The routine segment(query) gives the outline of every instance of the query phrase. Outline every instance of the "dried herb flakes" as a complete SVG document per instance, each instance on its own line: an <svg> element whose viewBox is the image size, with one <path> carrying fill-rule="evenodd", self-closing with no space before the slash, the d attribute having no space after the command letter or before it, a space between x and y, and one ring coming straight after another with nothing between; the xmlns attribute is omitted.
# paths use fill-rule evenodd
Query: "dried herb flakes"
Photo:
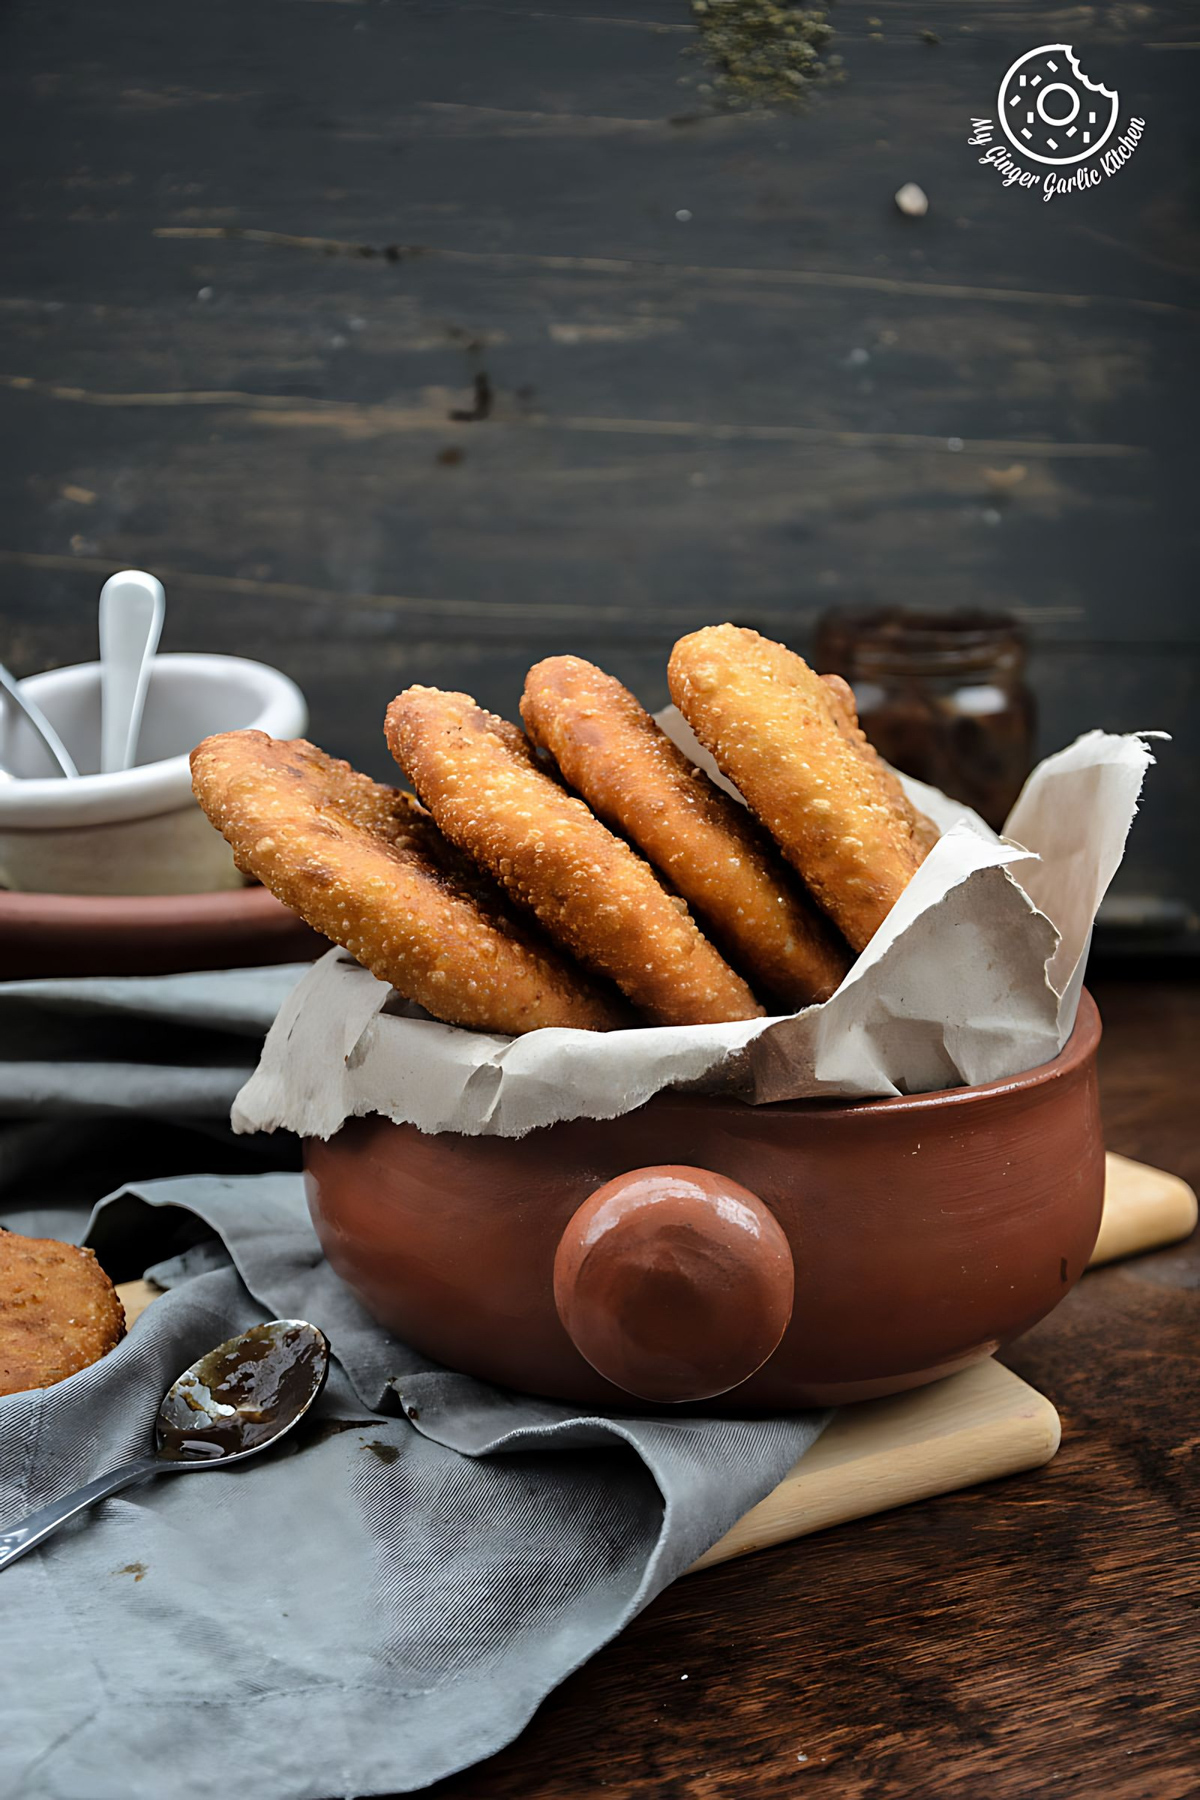
<svg viewBox="0 0 1200 1800"><path fill-rule="evenodd" d="M700 38L695 52L710 65L711 77L699 89L724 106L749 108L798 102L813 85L841 78L841 56L824 54L834 34L823 7L800 7L778 4L776 0L692 0L691 10Z"/></svg>

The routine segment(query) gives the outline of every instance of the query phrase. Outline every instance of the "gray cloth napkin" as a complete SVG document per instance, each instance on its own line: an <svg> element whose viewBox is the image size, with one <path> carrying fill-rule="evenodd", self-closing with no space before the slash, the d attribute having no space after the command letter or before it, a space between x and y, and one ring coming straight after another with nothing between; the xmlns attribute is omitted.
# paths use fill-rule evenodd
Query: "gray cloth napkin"
<svg viewBox="0 0 1200 1800"><path fill-rule="evenodd" d="M235 1138L229 1124L230 1103L257 1063L261 1043L283 999L310 965L292 965L156 977L93 977L0 983L0 1208L21 1208L10 1226L37 1235L77 1236L95 1199L126 1179L203 1170L231 1172L298 1166L297 1142L286 1135Z"/></svg>
<svg viewBox="0 0 1200 1800"><path fill-rule="evenodd" d="M168 1290L103 1361L50 1389L0 1398L0 1524L6 1524L148 1447L159 1396L176 1374L205 1349L266 1316L307 1316L328 1332L338 1361L316 1411L277 1449L237 1469L162 1476L113 1498L0 1575L0 1793L33 1800L225 1799L317 1800L412 1791L495 1752L517 1735L542 1700L773 1487L821 1433L825 1414L752 1421L581 1415L570 1407L500 1391L432 1365L376 1327L322 1259L294 1173L136 1180L96 1208L85 1233L110 1271L152 1273ZM131 1176L139 1163L138 1070L157 1066L134 1055L112 1085L93 1054L88 1100L105 1090L125 1111ZM212 982L237 985L224 976L187 978L148 1020L212 1029ZM55 1082L52 1057L39 1089L70 1140L69 1078ZM7 1213L15 1229L47 1229L45 1209ZM72 983L47 984L68 1016ZM30 1092L14 1057L11 1094ZM0 989L0 1038L13 1009ZM144 1090L158 1108L163 1092L156 1075ZM122 1025L130 1025L128 991L118 997ZM0 1048L0 1111L8 1074Z"/></svg>
<svg viewBox="0 0 1200 1800"><path fill-rule="evenodd" d="M544 1695L612 1636L777 1482L820 1433L822 1417L742 1421L583 1416L570 1407L502 1392L428 1364L374 1325L322 1259L295 1175L193 1177L131 1186L96 1210L87 1235L102 1256L132 1237L153 1258L158 1210L191 1216L219 1235L154 1270L171 1287L106 1359L53 1388L0 1399L0 1518L15 1519L146 1448L159 1395L177 1372L206 1348L267 1315L310 1317L328 1331L339 1362L316 1414L276 1451L238 1469L165 1476L114 1498L2 1575L4 1616L14 1622L21 1653L0 1658L0 1792L49 1800L124 1800L245 1793L266 1800L408 1792L492 1753L517 1735Z"/></svg>

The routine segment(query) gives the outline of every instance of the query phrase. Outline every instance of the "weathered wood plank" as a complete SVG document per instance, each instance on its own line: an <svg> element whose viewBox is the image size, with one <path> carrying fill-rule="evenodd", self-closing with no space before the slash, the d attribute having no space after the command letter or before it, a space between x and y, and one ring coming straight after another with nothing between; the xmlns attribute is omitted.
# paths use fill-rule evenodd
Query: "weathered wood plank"
<svg viewBox="0 0 1200 1800"><path fill-rule="evenodd" d="M0 633L17 669L91 654L94 588L111 566L144 562L169 580L174 647L240 646L286 665L311 691L315 731L376 768L375 711L411 675L469 686L510 712L525 662L554 648L591 649L658 700L666 647L678 631L727 613L804 642L821 607L868 600L1014 605L1031 624L1047 745L1092 722L1187 727L1198 618L1190 602L1196 526L1190 472L1200 260L1188 186L1189 60L1151 46L1191 41L1185 4L1091 9L843 3L836 14L851 79L799 115L708 116L696 99L685 9L660 2L414 6L230 0L165 13L150 0L52 8L10 7L0 77L0 153L12 173L0 305ZM979 170L963 139L1012 56L1049 31L1085 36L1090 54L1150 123L1135 163L1096 193L1047 207ZM1167 752L1124 879L1200 893L1200 866L1168 821L1196 810L1197 794ZM909 177L931 193L927 219L902 220L890 196Z"/></svg>

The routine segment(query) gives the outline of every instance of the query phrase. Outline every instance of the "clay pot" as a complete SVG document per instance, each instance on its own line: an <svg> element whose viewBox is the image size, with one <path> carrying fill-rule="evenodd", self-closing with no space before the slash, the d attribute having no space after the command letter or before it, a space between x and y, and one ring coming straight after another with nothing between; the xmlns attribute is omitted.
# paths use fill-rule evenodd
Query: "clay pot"
<svg viewBox="0 0 1200 1800"><path fill-rule="evenodd" d="M351 1121L329 1141L304 1146L310 1211L328 1259L376 1319L418 1350L451 1367L510 1388L629 1412L683 1404L742 1414L853 1401L924 1384L985 1357L1047 1315L1084 1271L1100 1225L1105 1164L1095 1068L1101 1022L1086 992L1070 1042L1054 1061L1010 1080L890 1101L794 1103L762 1107L666 1092L618 1120L562 1122L518 1140L421 1132L377 1117Z"/></svg>
<svg viewBox="0 0 1200 1800"><path fill-rule="evenodd" d="M312 960L329 949L329 943L263 887L248 886L233 890L192 894L120 895L29 894L0 891L0 980L52 977L153 975L262 966Z"/></svg>

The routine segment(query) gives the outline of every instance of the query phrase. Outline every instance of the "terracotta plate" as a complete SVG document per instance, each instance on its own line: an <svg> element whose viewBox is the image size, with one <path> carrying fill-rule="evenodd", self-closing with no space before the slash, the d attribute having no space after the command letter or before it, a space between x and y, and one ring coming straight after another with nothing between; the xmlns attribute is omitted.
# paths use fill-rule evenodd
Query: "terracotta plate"
<svg viewBox="0 0 1200 1800"><path fill-rule="evenodd" d="M329 945L262 887L252 886L230 891L169 896L74 896L0 891L0 979L101 975L147 975L311 960Z"/></svg>

